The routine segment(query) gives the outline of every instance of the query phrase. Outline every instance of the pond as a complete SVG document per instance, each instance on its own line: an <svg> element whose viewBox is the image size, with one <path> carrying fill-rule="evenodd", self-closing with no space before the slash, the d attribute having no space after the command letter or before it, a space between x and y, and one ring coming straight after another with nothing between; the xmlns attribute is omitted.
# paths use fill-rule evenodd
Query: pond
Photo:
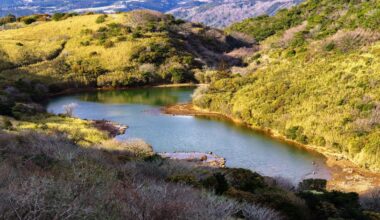
<svg viewBox="0 0 380 220"><path fill-rule="evenodd" d="M227 159L227 167L247 168L267 176L280 176L288 179L295 183L305 178L329 178L329 171L325 164L322 156L270 138L243 126L221 119L194 116L176 116L163 114L159 111L163 106L190 101L194 88L145 88L141 89L87 92L54 98L48 104L48 111L54 113L62 113L64 104L77 103L74 115L84 119L104 119L113 121L130 126L125 133L116 138L121 140L135 138L140 138L151 144L156 152L192 151L203 152L212 152Z"/></svg>

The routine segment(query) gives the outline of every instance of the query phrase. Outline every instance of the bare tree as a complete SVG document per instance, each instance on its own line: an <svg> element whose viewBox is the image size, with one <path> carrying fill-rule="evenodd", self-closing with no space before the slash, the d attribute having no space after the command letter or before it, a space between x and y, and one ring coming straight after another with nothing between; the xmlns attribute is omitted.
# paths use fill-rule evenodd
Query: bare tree
<svg viewBox="0 0 380 220"><path fill-rule="evenodd" d="M64 115L65 114L69 116L73 116L74 111L78 105L75 103L69 103L71 104L64 105L63 107L64 111Z"/></svg>

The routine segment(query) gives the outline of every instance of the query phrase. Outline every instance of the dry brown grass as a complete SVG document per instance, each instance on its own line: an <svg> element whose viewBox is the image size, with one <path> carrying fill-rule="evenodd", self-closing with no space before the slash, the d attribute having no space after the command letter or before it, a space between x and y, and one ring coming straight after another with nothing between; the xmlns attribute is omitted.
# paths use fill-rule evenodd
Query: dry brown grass
<svg viewBox="0 0 380 220"><path fill-rule="evenodd" d="M341 30L332 36L326 39L324 45L330 44L334 44L336 48L343 52L347 52L354 49L365 46L369 46L375 42L380 40L380 33L379 33L375 31L368 30L361 28L360 28L350 31L343 31Z"/></svg>
<svg viewBox="0 0 380 220"><path fill-rule="evenodd" d="M123 152L133 151L137 148L147 149L148 145L138 140L123 142L108 142L113 146L113 150L108 150L104 147L88 149L80 148L61 134L44 135L36 132L25 132L19 134L0 132L0 219L81 219L85 218L96 219L218 219L230 219L238 213L242 214L246 219L271 220L282 219L276 211L256 205L241 203L184 185L164 182L166 176L176 173L192 172L192 167L187 164L161 160L154 162L134 161L134 152L126 153L131 157L129 162L119 159Z"/></svg>

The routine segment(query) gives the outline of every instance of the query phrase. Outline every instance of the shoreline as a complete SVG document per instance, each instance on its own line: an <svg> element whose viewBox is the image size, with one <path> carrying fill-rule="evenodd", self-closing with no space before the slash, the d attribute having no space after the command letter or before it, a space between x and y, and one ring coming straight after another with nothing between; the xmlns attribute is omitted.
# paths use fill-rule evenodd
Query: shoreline
<svg viewBox="0 0 380 220"><path fill-rule="evenodd" d="M356 192L360 194L363 194L375 188L380 185L380 173L375 173L360 167L336 152L331 151L329 148L301 144L295 141L288 139L284 136L273 130L268 128L263 129L248 125L242 121L225 114L201 109L194 106L190 103L180 104L164 107L160 110L165 114L178 115L201 116L218 118L230 121L237 124L251 129L256 132L263 134L271 138L299 148L304 149L312 153L316 153L324 157L326 166L328 167L331 173L331 177L328 181L327 186L327 190L338 190L346 192Z"/></svg>
<svg viewBox="0 0 380 220"><path fill-rule="evenodd" d="M47 98L47 100L51 98L59 96L72 94L84 92L106 91L127 90L139 89L150 88L171 88L192 87L196 87L203 84L189 83L178 83L176 84L165 84L149 85L141 86L121 87L98 87L78 88L71 88L55 93L50 93Z"/></svg>

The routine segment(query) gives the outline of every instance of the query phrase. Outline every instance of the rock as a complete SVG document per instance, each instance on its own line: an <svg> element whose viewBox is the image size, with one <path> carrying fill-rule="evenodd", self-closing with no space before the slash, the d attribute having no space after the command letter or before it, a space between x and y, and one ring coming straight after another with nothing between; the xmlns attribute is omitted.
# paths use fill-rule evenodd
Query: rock
<svg viewBox="0 0 380 220"><path fill-rule="evenodd" d="M180 160L197 163L197 164L205 166L216 167L221 167L221 168L225 167L225 159L216 155L208 153L192 152L175 152L171 153L159 153L160 157L176 160Z"/></svg>
<svg viewBox="0 0 380 220"><path fill-rule="evenodd" d="M125 134L125 133L128 128L128 126L105 120L95 120L94 122L94 126L100 130L102 130L108 132L111 137L116 137L114 136Z"/></svg>
<svg viewBox="0 0 380 220"><path fill-rule="evenodd" d="M207 159L207 155L203 155L202 157L201 155L200 161L206 161Z"/></svg>

